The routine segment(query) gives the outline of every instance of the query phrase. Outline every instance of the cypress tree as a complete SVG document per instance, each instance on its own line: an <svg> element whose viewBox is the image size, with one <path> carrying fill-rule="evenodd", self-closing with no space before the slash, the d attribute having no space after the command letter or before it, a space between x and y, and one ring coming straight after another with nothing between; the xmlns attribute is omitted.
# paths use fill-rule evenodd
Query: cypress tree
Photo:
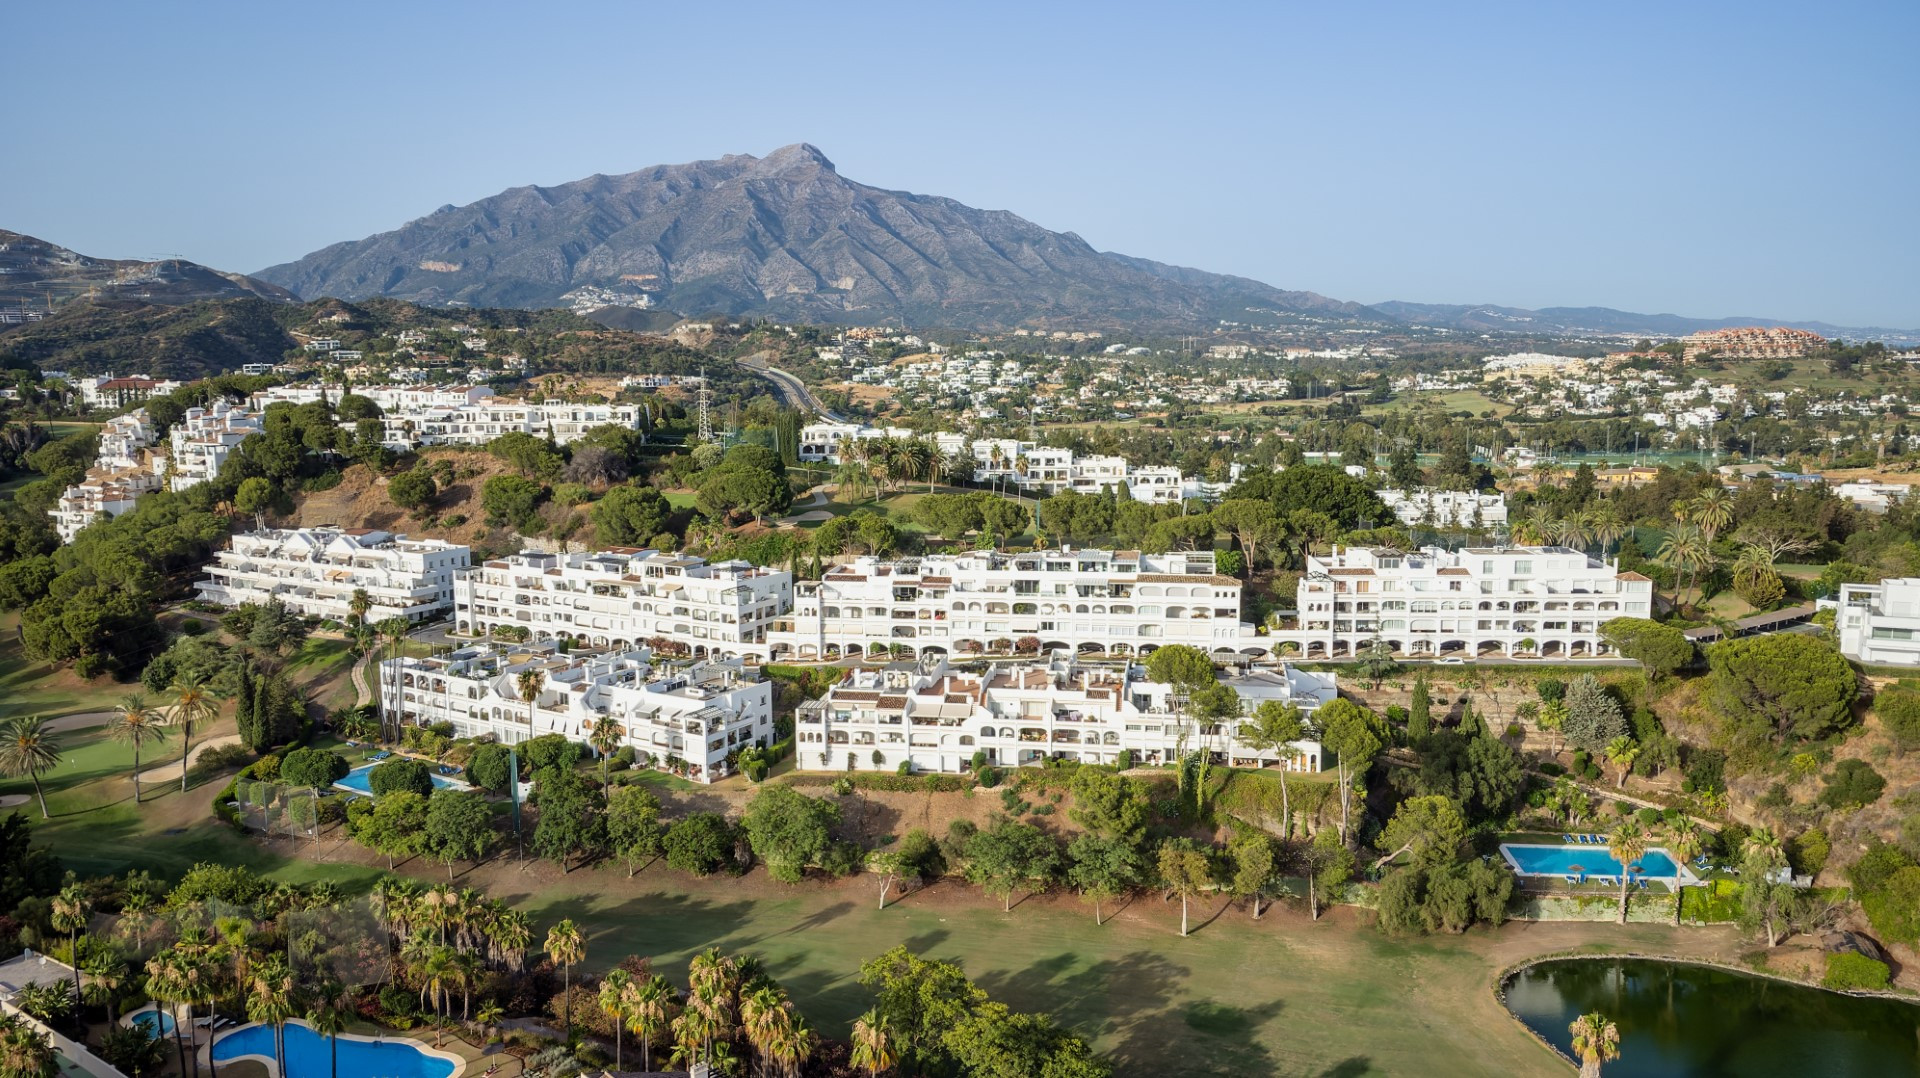
<svg viewBox="0 0 1920 1078"><path fill-rule="evenodd" d="M1431 734L1430 696L1426 678L1423 673L1416 681L1412 694L1408 727L1409 740L1416 743Z"/></svg>
<svg viewBox="0 0 1920 1078"><path fill-rule="evenodd" d="M1472 697L1463 697L1459 731L1462 737L1470 738L1477 737L1483 732L1480 721L1474 710Z"/></svg>
<svg viewBox="0 0 1920 1078"><path fill-rule="evenodd" d="M237 731L243 743L249 748L257 752L264 748L257 712L257 683L250 666L242 666L236 697L236 721Z"/></svg>

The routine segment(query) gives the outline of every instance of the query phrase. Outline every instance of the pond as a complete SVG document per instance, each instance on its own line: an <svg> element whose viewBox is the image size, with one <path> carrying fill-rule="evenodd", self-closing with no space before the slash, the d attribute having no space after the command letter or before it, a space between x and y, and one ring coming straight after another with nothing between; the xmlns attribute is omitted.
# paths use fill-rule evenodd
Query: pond
<svg viewBox="0 0 1920 1078"><path fill-rule="evenodd" d="M1920 1074L1920 1006L1888 999L1852 997L1710 967L1636 959L1587 959L1544 962L1515 975L1506 986L1506 1004L1528 1027L1571 1055L1570 1022L1583 1013L1599 1011L1615 1022L1621 1035L1620 1059L1604 1067L1606 1078L1871 1078Z"/></svg>

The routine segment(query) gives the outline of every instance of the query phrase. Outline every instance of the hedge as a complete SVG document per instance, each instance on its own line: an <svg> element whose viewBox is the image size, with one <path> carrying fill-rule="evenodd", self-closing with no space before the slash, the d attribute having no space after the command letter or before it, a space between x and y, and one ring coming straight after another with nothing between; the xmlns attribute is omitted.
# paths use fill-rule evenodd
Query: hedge
<svg viewBox="0 0 1920 1078"><path fill-rule="evenodd" d="M1825 974L1822 983L1826 988L1844 991L1853 990L1885 990L1889 987L1890 971L1888 964L1854 952L1838 952L1828 954Z"/></svg>

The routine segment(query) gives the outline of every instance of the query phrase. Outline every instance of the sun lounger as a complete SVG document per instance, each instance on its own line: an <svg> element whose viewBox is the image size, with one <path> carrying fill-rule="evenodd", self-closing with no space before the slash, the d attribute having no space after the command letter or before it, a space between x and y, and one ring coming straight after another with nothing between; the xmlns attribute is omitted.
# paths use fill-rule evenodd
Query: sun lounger
<svg viewBox="0 0 1920 1078"><path fill-rule="evenodd" d="M1571 833L1566 833L1562 835L1564 841L1570 844L1576 842L1575 838Z"/></svg>
<svg viewBox="0 0 1920 1078"><path fill-rule="evenodd" d="M1575 875L1569 874L1563 878L1570 884L1577 884L1578 881Z"/></svg>

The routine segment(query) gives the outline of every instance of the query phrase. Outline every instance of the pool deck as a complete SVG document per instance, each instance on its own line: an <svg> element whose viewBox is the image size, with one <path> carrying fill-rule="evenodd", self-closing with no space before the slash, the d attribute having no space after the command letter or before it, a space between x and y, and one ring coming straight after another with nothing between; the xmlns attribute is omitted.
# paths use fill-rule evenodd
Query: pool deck
<svg viewBox="0 0 1920 1078"><path fill-rule="evenodd" d="M1502 842L1499 847L1500 854L1509 868L1522 877L1567 883L1564 872L1537 872L1524 869L1510 851L1515 848L1594 851L1611 858L1611 854L1604 843L1576 844L1536 842ZM1705 882L1688 865L1684 864L1663 847L1649 846L1646 853L1660 853L1676 866L1677 877L1679 886L1694 886ZM1638 878L1672 887L1675 876L1630 873ZM1614 878L1616 872L1587 873L1589 883L1597 877Z"/></svg>

